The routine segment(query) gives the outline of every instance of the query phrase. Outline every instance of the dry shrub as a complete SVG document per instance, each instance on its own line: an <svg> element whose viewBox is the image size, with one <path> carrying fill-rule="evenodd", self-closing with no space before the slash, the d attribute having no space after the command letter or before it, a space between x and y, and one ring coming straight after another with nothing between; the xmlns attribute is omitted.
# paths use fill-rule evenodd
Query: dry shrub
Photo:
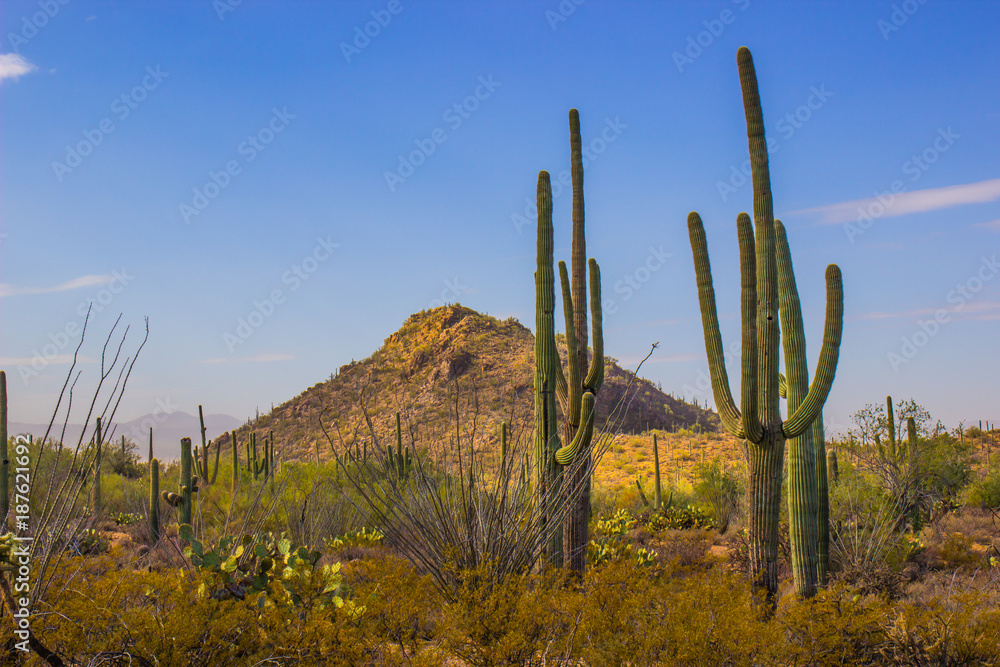
<svg viewBox="0 0 1000 667"><path fill-rule="evenodd" d="M667 567L689 567L704 564L710 549L714 543L716 535L713 531L697 529L687 530L665 530L660 533L657 540L645 546L656 555L657 562Z"/></svg>
<svg viewBox="0 0 1000 667"><path fill-rule="evenodd" d="M675 571L673 577L656 577L650 570L622 561L594 571L587 579L583 593L580 625L576 633L576 653L590 665L621 665L624 661L637 665L742 665L773 664L776 654L772 651L780 644L776 625L765 622L757 612L748 584L743 578L723 569Z"/></svg>

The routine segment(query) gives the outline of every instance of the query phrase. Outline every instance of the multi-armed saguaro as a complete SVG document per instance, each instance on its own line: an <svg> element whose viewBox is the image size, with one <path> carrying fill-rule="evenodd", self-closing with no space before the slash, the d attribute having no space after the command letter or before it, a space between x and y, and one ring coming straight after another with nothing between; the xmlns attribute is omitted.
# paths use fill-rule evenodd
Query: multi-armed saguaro
<svg viewBox="0 0 1000 667"><path fill-rule="evenodd" d="M736 406L728 382L703 223L695 211L689 215L688 224L697 278L704 333L715 401L724 427L738 437L747 439L750 463L749 498L749 532L751 568L755 581L772 599L777 590L778 523L785 441L791 438L793 448L789 468L790 494L795 497L790 517L796 590L810 596L815 590L818 573L817 554L817 494L815 452L799 437L811 429L828 395L835 374L842 330L843 296L841 274L836 264L826 267L827 302L825 331L816 376L810 386L805 368L805 351L798 300L785 233L774 220L763 119L755 71L749 50L741 46L737 57L745 111L752 173L754 224L746 213L738 215L737 226L740 250L742 335L741 407ZM790 373L788 419L782 420L779 407L779 315L786 329L784 345L786 368Z"/></svg>
<svg viewBox="0 0 1000 667"><path fill-rule="evenodd" d="M572 493L573 499L560 532L553 514L547 514L549 536L546 553L550 562L580 571L584 570L590 508L591 445L596 396L604 380L604 368L600 270L596 260L586 258L584 218L582 149L578 110L569 111L573 196L572 284L564 261L559 263L567 341L567 372L563 372L555 344L552 200L549 173L539 172L537 197L538 229L536 282L535 401L536 435L536 473L540 495L548 505L547 512L558 504L564 492ZM593 363L589 361L587 321L587 270L589 266ZM556 419L557 399L564 416L563 438L567 445L561 448ZM575 472L564 490L563 470L567 466Z"/></svg>

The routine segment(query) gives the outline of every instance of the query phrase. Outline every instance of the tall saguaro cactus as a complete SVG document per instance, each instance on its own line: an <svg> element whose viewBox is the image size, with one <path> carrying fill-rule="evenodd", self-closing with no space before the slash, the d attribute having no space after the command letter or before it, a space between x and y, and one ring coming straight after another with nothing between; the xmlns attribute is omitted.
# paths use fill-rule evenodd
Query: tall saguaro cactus
<svg viewBox="0 0 1000 667"><path fill-rule="evenodd" d="M715 400L724 428L737 437L747 439L750 469L749 492L749 533L751 570L755 582L773 601L777 588L778 523L785 439L795 440L811 428L826 399L834 379L842 330L843 295L840 269L832 264L826 268L827 305L824 337L816 374L811 386L803 373L804 343L797 339L792 312L798 303L785 236L778 233L774 218L764 126L755 70L749 49L740 47L737 57L745 111L752 174L754 223L745 212L736 218L740 250L742 337L741 403L738 408L729 387L704 229L700 216L694 211L687 218L694 259L705 340ZM795 404L790 397L788 420L782 420L779 407L779 310L788 321L785 346L786 362L792 357L795 369ZM815 465L806 470L806 463L816 456L808 457L799 445L795 469L789 472L797 495L815 494ZM810 566L808 546L800 551L795 583L801 594L813 594L817 573L814 543ZM797 519L803 531L808 531L809 511L807 507ZM803 381L808 391L802 392Z"/></svg>
<svg viewBox="0 0 1000 667"><path fill-rule="evenodd" d="M91 493L91 503L94 515L100 514L102 507L101 469L102 463L102 429L101 418L97 416L96 421L95 448L94 471L94 478Z"/></svg>
<svg viewBox="0 0 1000 667"><path fill-rule="evenodd" d="M571 494L572 503L563 523L561 540L556 526L552 525L548 547L548 557L555 565L564 563L574 570L582 572L585 566L586 547L589 541L591 454L595 401L604 378L600 269L596 261L586 259L584 226L582 154L578 111L574 108L569 112L573 193L572 283L565 262L559 262L567 345L567 369L564 373L556 351L554 318L555 302L551 186L548 173L540 171L538 185L538 237L536 283L536 372L535 381L536 433L536 465L543 478L540 485L549 503L556 504L565 492ZM591 322L593 342L593 364L589 363L587 344L587 274L589 268ZM556 401L564 417L562 438L566 445L561 447L556 424ZM569 467L573 472L572 478L565 481L563 469ZM564 554L554 553L563 548Z"/></svg>

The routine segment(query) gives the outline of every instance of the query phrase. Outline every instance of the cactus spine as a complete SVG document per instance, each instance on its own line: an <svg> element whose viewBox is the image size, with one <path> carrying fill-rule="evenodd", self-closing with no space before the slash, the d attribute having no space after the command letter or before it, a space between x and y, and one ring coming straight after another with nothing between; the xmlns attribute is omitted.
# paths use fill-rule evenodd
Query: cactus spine
<svg viewBox="0 0 1000 667"><path fill-rule="evenodd" d="M96 421L95 448L94 473L94 478L91 493L91 504L94 515L100 514L102 508L101 479L102 453L102 431L101 418L97 416Z"/></svg>
<svg viewBox="0 0 1000 667"><path fill-rule="evenodd" d="M179 509L180 515L180 524L192 525L192 518L193 494L198 492L198 476L192 476L192 447L191 438L181 438L181 467L179 485L179 493L163 491L161 496L165 502Z"/></svg>
<svg viewBox="0 0 1000 667"><path fill-rule="evenodd" d="M778 524L785 440L797 438L812 426L828 395L835 373L842 330L843 295L840 269L834 264L826 268L827 305L825 330L817 372L806 394L795 397L796 405L789 404L789 419L782 421L779 408L778 348L780 341L779 320L780 300L789 311L798 296L789 292L790 254L787 258L779 281L779 253L787 253L787 241L781 246L774 219L763 118L752 57L748 49L740 47L737 57L746 117L753 186L755 223L743 212L737 218L741 273L742 357L741 405L736 407L728 382L703 223L695 211L689 215L688 224L696 271L703 326L715 401L724 427L737 437L747 439L750 461L749 500L749 534L751 571L755 584L765 590L772 604L777 590ZM815 475L815 467L804 471L803 457L798 457L795 474L800 476L796 493L800 498L809 493L808 476ZM815 590L816 565L814 560L812 570L796 577L796 588L806 596ZM800 342L792 331L792 341L786 341L786 360ZM801 392L801 374L795 392ZM780 281L787 293L779 294Z"/></svg>
<svg viewBox="0 0 1000 667"><path fill-rule="evenodd" d="M8 412L6 375L4 371L0 371L0 516L3 520L0 524L0 529L6 529L9 510L9 470L8 447Z"/></svg>
<svg viewBox="0 0 1000 667"><path fill-rule="evenodd" d="M159 499L160 495L159 486L159 462L155 459L150 459L150 484L149 507L149 516L150 536L153 543L158 542L160 535L159 508Z"/></svg>

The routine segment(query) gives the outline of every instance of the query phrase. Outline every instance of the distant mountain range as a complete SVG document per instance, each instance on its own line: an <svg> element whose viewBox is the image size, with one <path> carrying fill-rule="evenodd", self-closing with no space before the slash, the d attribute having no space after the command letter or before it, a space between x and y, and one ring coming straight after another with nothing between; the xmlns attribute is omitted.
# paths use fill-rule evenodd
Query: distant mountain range
<svg viewBox="0 0 1000 667"><path fill-rule="evenodd" d="M182 412L175 412L168 414L148 414L131 421L112 424L112 438L119 441L123 434L128 439L138 443L141 460L145 461L148 450L149 428L153 429L154 456L163 460L167 460L179 458L179 442L182 437L191 437L194 444L200 444L200 424L197 416ZM205 416L208 439L213 439L228 431L238 428L243 422L231 416L219 414ZM30 434L36 438L41 438L45 433L48 424L36 424L10 421L8 425L9 435ZM75 445L79 439L84 426L80 424L67 424L64 442L68 445ZM53 426L49 437L59 439L62 426L59 422ZM94 426L92 422L87 437L91 437Z"/></svg>

